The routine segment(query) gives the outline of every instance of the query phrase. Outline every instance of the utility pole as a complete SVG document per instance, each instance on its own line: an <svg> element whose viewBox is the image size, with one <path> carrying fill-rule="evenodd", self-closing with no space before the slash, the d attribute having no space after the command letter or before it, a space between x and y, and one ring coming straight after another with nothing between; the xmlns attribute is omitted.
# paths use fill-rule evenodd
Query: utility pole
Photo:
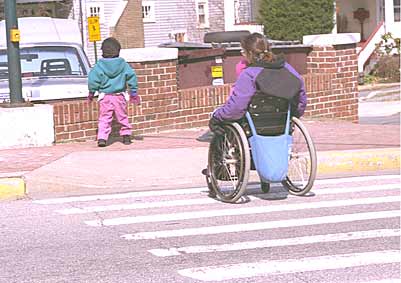
<svg viewBox="0 0 401 283"><path fill-rule="evenodd" d="M16 13L16 0L5 0L5 16L6 28L7 48L8 70L9 81L10 97L10 106L24 106L24 100L22 96L22 91L21 70L19 49L20 33L18 29L18 25Z"/></svg>
<svg viewBox="0 0 401 283"><path fill-rule="evenodd" d="M79 22L81 34L81 41L83 49L86 46L84 45L85 43L84 39L83 22L83 17L82 4L82 0L79 0Z"/></svg>

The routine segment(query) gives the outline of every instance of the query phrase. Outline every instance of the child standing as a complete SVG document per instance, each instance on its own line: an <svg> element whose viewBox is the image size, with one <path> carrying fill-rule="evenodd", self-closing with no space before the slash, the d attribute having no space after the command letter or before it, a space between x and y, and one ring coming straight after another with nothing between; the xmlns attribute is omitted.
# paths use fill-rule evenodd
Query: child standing
<svg viewBox="0 0 401 283"><path fill-rule="evenodd" d="M89 90L88 101L93 101L95 91L99 92L98 103L99 101L99 110L98 133L97 138L99 147L105 147L111 130L111 126L114 113L117 120L121 124L120 134L123 138L123 143L127 145L131 143L132 126L129 124L127 113L127 100L134 104L140 104L140 98L137 92L137 78L135 72L125 60L119 56L121 45L115 38L111 37L104 40L101 47L102 53L102 58L96 64L90 72L88 78L88 86ZM127 84L129 89L127 98Z"/></svg>

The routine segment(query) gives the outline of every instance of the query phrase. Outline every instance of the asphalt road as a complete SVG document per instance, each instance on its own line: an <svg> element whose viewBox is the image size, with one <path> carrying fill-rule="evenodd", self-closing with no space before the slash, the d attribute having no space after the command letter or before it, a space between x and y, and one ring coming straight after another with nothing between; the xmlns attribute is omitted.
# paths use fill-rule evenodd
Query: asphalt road
<svg viewBox="0 0 401 283"><path fill-rule="evenodd" d="M250 183L244 204L222 204L206 196L206 188L194 188L98 195L4 202L0 207L0 282L142 282L328 282L400 282L400 175L378 175L317 180L310 196L298 197L288 195L281 186L274 186L269 194L261 194L259 183Z"/></svg>

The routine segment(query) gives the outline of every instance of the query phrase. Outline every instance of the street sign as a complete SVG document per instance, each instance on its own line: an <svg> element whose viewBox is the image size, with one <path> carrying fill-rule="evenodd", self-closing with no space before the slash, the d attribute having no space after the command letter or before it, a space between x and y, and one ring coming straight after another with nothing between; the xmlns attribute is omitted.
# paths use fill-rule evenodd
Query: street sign
<svg viewBox="0 0 401 283"><path fill-rule="evenodd" d="M88 26L89 41L92 42L100 41L101 39L100 26L99 17L95 16L87 18Z"/></svg>
<svg viewBox="0 0 401 283"><path fill-rule="evenodd" d="M221 66L212 66L211 69L212 74L212 78L222 78L223 76L223 67Z"/></svg>
<svg viewBox="0 0 401 283"><path fill-rule="evenodd" d="M15 29L10 29L10 41L15 43L20 41L20 32L19 30L14 28Z"/></svg>

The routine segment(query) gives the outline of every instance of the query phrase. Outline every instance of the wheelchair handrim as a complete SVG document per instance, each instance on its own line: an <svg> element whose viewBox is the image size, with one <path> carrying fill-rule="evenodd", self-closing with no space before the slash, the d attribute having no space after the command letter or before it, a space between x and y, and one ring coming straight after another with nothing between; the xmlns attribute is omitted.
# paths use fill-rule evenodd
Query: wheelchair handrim
<svg viewBox="0 0 401 283"><path fill-rule="evenodd" d="M225 136L215 136L209 147L209 158L208 165L211 184L220 200L227 202L236 202L242 195L248 182L250 165L249 148L246 137L241 127L236 123L224 124Z"/></svg>

